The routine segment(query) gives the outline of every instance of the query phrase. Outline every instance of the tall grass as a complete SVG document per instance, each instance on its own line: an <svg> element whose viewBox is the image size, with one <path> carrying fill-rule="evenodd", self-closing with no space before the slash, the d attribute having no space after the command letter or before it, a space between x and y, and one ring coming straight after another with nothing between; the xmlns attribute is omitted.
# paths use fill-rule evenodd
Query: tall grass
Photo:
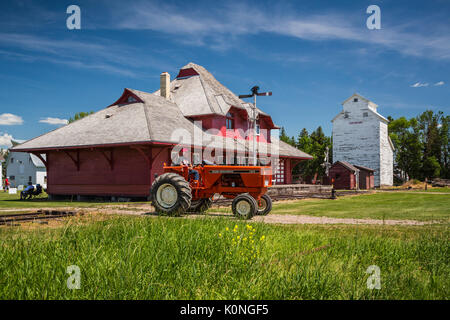
<svg viewBox="0 0 450 320"><path fill-rule="evenodd" d="M449 226L415 227L327 226L280 226L252 223L254 239L258 239L255 251L251 251L248 245L232 244L237 235L249 236L247 223L218 218L181 219L175 218L111 217L104 220L86 224L73 219L60 228L40 228L36 230L25 230L21 228L0 229L0 298L5 299L447 299L449 295ZM69 290L66 285L67 275L66 268L70 265L79 265L81 272L81 290ZM381 270L381 290L368 290L366 284L368 276L365 272L369 265L378 265ZM250 262L247 248L256 256Z"/></svg>

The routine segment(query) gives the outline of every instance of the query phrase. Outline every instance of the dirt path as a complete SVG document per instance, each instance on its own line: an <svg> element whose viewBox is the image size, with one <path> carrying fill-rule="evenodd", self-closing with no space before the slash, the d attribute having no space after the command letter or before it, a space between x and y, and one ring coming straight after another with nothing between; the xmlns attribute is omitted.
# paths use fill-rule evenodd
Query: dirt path
<svg viewBox="0 0 450 320"><path fill-rule="evenodd" d="M442 223L442 221L429 221L407 220L392 220L370 219L342 218L320 217L304 215L282 214L270 214L266 216L254 216L251 221L273 224L345 224L356 225L360 224L379 225L427 225L437 223ZM102 208L49 208L49 210L68 210L82 212L86 213L95 212L106 214L113 214L130 215L152 217L157 217L152 207L149 205L133 207L134 206L110 206ZM234 219L231 213L215 212L211 212L206 216L215 217L226 217ZM192 219L205 217L205 215L188 214L182 217L185 218L192 218ZM38 209L15 209L11 208L9 209L0 211L34 211Z"/></svg>
<svg viewBox="0 0 450 320"><path fill-rule="evenodd" d="M251 221L262 222L272 224L353 224L388 225L427 225L435 223L441 223L441 221L428 221L406 220L391 220L369 219L339 218L323 217L319 217L303 215L279 214L270 214L266 216L254 216ZM139 208L139 210L134 210L128 207L128 210L124 209L117 210L109 209L105 209L95 210L103 213L116 214L144 215L150 217L157 217L157 215L153 214L153 210L146 210L143 208ZM233 215L230 213L216 212L211 212L206 216L214 217L228 217L234 219ZM190 214L182 217L185 218L200 218L205 217L205 215Z"/></svg>
<svg viewBox="0 0 450 320"><path fill-rule="evenodd" d="M428 221L406 220L391 220L369 219L340 218L320 217L311 216L303 215L288 215L270 214L266 216L258 216L253 218L253 220L262 222L266 223L285 224L353 224L387 225L425 225L440 222L434 221Z"/></svg>

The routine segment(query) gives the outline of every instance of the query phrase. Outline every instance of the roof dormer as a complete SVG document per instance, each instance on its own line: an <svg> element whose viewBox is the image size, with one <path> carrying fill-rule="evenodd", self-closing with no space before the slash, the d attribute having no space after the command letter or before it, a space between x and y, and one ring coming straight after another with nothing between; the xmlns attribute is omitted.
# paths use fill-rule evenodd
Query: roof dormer
<svg viewBox="0 0 450 320"><path fill-rule="evenodd" d="M107 107L110 107L116 105L123 105L137 103L143 103L142 99L135 94L131 89L125 88L124 91L119 99L109 106Z"/></svg>

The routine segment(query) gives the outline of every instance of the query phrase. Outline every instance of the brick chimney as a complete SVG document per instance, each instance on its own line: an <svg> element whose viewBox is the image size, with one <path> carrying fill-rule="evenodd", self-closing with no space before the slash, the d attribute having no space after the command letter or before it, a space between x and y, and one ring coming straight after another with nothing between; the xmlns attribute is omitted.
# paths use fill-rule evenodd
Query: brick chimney
<svg viewBox="0 0 450 320"><path fill-rule="evenodd" d="M170 99L170 74L166 72L162 72L160 76L160 95L165 98L168 99Z"/></svg>

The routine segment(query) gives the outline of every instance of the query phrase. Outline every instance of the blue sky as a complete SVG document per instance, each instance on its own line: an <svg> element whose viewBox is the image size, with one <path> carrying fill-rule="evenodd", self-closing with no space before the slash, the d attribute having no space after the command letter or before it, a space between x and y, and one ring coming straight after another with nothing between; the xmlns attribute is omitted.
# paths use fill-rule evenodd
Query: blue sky
<svg viewBox="0 0 450 320"><path fill-rule="evenodd" d="M234 1L230 2L196 1L31 1L3 0L0 12L0 145L5 145L11 139L26 140L54 129L78 111L98 111L115 101L126 87L152 92L159 88L159 74L167 70L174 78L179 68L191 61L204 66L220 81L237 94L246 93L256 83L264 91L273 91L273 96L259 99L258 106L272 115L275 123L286 128L289 135L296 135L304 126L310 131L321 125L327 134L331 133L331 120L341 109L340 103L356 91L377 104L382 115L414 117L426 109L450 111L450 0L410 1L335 1ZM366 27L367 7L373 3L381 8L381 30L370 30ZM81 8L81 30L70 30L66 28L67 8L72 3Z"/></svg>

